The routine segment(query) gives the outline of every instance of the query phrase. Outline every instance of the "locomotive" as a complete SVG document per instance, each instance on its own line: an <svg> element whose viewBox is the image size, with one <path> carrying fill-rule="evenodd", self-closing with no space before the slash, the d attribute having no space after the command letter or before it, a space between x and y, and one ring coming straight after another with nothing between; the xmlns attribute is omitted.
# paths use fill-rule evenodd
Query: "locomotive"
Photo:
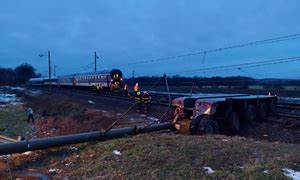
<svg viewBox="0 0 300 180"><path fill-rule="evenodd" d="M117 85L117 87L123 87L123 74L121 70L117 69L111 69L113 70L108 70L95 72L83 73L79 73L68 75L53 77L51 80L51 85L59 87L63 87L90 88L93 86L98 85L100 85L104 88L102 89L108 91L110 87ZM32 86L38 86L49 85L49 79L45 78L34 78L30 79L28 84Z"/></svg>

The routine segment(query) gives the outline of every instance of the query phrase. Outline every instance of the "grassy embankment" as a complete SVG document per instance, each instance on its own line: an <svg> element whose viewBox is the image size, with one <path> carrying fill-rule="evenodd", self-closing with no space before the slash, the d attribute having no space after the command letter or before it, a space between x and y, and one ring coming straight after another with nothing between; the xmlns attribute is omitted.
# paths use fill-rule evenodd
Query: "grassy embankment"
<svg viewBox="0 0 300 180"><path fill-rule="evenodd" d="M18 167L45 167L48 169L58 169L58 173L54 175L55 178L70 177L97 177L106 178L110 177L121 178L142 178L142 177L158 179L165 178L197 178L201 177L216 178L245 179L285 179L282 169L286 167L299 171L300 155L300 146L291 144L262 142L238 137L214 136L191 136L175 135L171 133L165 134L153 133L118 139L97 143L92 143L77 145L78 150L68 147L64 147L57 149L51 149L47 153L43 153L29 161L28 159L18 162ZM215 173L208 174L203 167L209 167L213 169ZM112 152L115 150L121 151L121 155L117 155Z"/></svg>
<svg viewBox="0 0 300 180"><path fill-rule="evenodd" d="M26 117L27 119L25 110L21 109L15 109L12 107L8 107L6 108L0 109L0 128L4 128L8 129L4 132L1 132L0 134L8 136L12 138L17 138L17 136L24 135L25 135L26 131L26 129L31 128L31 125L27 123L26 119Z"/></svg>

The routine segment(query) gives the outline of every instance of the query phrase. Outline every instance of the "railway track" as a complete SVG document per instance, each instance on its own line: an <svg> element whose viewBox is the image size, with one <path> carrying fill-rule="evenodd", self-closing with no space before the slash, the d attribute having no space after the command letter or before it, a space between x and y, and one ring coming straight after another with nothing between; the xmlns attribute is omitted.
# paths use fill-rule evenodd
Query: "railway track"
<svg viewBox="0 0 300 180"><path fill-rule="evenodd" d="M129 97L122 94L107 93L97 94L92 93L85 90L81 90L63 89L53 88L52 91L57 92L70 93L75 94L88 95L95 98L99 97L103 97L112 98L125 101L130 101L134 102L134 95L132 92ZM282 117L286 117L291 118L300 119L300 111L298 113L298 110L300 110L300 105L299 103L284 102L278 102L277 106L276 107L276 115ZM159 106L165 106L165 107L170 105L170 100L174 99L180 97L186 96L188 94L178 93L170 93L170 95L168 93L160 92L154 92L150 91L150 94L152 98L152 102L151 104ZM39 90L44 90L44 88L36 88Z"/></svg>

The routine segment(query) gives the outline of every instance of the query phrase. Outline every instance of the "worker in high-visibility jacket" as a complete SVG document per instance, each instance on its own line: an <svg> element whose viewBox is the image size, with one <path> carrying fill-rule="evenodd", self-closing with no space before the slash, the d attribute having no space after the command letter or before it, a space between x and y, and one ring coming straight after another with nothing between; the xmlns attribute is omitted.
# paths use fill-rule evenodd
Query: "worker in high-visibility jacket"
<svg viewBox="0 0 300 180"><path fill-rule="evenodd" d="M134 87L134 92L136 96L138 91L139 93L139 86L137 82Z"/></svg>
<svg viewBox="0 0 300 180"><path fill-rule="evenodd" d="M142 97L142 100L144 112L146 114L148 111L149 106L151 102L151 97L147 91L144 91L144 93Z"/></svg>
<svg viewBox="0 0 300 180"><path fill-rule="evenodd" d="M100 85L98 84L96 84L96 94L99 94L100 90Z"/></svg>
<svg viewBox="0 0 300 180"><path fill-rule="evenodd" d="M116 82L114 85L114 91L115 93L119 93L119 86Z"/></svg>
<svg viewBox="0 0 300 180"><path fill-rule="evenodd" d="M140 92L141 91L138 91L135 97L135 101L137 106L137 112L140 113L141 112L142 104L143 103L142 100L142 96Z"/></svg>
<svg viewBox="0 0 300 180"><path fill-rule="evenodd" d="M130 98L130 94L128 89L128 85L126 84L124 84L124 94L125 96L129 96Z"/></svg>
<svg viewBox="0 0 300 180"><path fill-rule="evenodd" d="M114 90L114 87L112 83L110 86L110 92L111 94Z"/></svg>

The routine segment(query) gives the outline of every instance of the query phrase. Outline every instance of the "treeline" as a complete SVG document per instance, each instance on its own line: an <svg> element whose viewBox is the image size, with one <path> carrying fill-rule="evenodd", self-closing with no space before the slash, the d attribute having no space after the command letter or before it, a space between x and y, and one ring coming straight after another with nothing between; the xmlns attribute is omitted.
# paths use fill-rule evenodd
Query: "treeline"
<svg viewBox="0 0 300 180"><path fill-rule="evenodd" d="M0 85L19 85L26 84L27 81L31 78L36 78L41 76L40 74L36 73L36 70L29 64L21 64L14 69L8 68L1 68L0 66Z"/></svg>
<svg viewBox="0 0 300 180"><path fill-rule="evenodd" d="M269 79L256 79L249 77L238 76L228 77L218 77L220 76L207 78L205 77L189 77L173 76L167 78L168 84L170 86L192 86L192 85L200 87L209 86L217 87L218 86L235 87L246 88L249 86L253 85L272 86L284 86L282 85L291 86L300 86L300 80L291 80ZM156 82L158 86L164 86L165 82L164 78L158 77L138 77L134 78L130 78L126 80L126 83L130 85L134 85L135 83L139 83L144 86L153 86Z"/></svg>

